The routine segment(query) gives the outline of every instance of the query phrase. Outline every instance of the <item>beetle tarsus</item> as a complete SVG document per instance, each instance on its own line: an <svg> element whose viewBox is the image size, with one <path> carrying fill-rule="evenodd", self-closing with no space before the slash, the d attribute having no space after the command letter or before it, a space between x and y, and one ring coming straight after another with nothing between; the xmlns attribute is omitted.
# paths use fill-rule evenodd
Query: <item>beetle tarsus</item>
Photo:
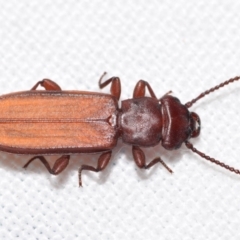
<svg viewBox="0 0 240 240"><path fill-rule="evenodd" d="M159 157L158 157L154 159L148 164L143 168L148 169L150 168L154 165L158 163L161 163L168 171L169 172L172 174L173 173L172 169L168 167L166 163Z"/></svg>
<svg viewBox="0 0 240 240"><path fill-rule="evenodd" d="M102 80L107 74L106 70L101 76L99 80L99 85L100 85Z"/></svg>
<svg viewBox="0 0 240 240"><path fill-rule="evenodd" d="M174 91L170 90L164 94L159 100L160 100L166 96L172 94L173 92Z"/></svg>
<svg viewBox="0 0 240 240"><path fill-rule="evenodd" d="M174 173L172 169L169 167L167 165L159 156L159 161L157 162L161 163L172 175Z"/></svg>
<svg viewBox="0 0 240 240"><path fill-rule="evenodd" d="M85 170L90 171L97 172L101 171L105 169L109 162L111 157L112 151L107 151L109 152L105 152L101 154L98 160L98 164L96 168L92 166L86 165L82 165L80 169L79 170L79 187L82 187L82 178L81 180L82 171Z"/></svg>
<svg viewBox="0 0 240 240"><path fill-rule="evenodd" d="M81 175L82 177L82 171L85 170L97 172L100 171L100 170L91 166L87 165L82 165L80 169L79 170L79 187L82 187L82 180Z"/></svg>

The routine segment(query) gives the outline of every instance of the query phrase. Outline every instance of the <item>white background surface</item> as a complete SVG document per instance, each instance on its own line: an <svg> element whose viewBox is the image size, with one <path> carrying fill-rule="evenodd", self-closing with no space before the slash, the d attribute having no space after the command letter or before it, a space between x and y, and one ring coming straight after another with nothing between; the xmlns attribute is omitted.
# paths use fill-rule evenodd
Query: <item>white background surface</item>
<svg viewBox="0 0 240 240"><path fill-rule="evenodd" d="M170 90L184 103L195 97L203 91L223 81L240 74L240 1L192 1L182 0L174 2L166 1L101 1L54 1L0 0L0 94L29 89L39 80L46 77L55 81L64 89L73 89L98 91L97 81L104 70L108 72L108 76L119 76L122 81L122 99L130 98L137 80L143 79L149 82L159 97ZM192 239L239 239L240 207L240 177L207 162L183 147L177 151L167 152L160 145L146 151L149 160L160 155L175 173L171 176L163 167L158 166L148 171L138 170L133 161L130 146L123 146L120 142L107 169L100 174L83 172L83 188L78 188L78 169L82 163L96 164L97 155L74 155L69 166L60 176L50 176L42 164L36 161L26 171L21 168L30 156L22 156L0 153L0 239L150 239ZM235 83L197 103L191 108L198 113L202 120L202 129L201 136L193 142L197 148L216 158L240 169L239 126L240 83ZM52 164L58 156L50 157Z"/></svg>

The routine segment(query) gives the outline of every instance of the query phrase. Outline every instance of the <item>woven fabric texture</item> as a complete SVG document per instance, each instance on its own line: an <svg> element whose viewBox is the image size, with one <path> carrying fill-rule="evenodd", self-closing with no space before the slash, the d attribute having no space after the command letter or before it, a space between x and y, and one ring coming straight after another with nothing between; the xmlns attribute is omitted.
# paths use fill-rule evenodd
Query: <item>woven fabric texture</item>
<svg viewBox="0 0 240 240"><path fill-rule="evenodd" d="M0 0L0 93L5 94L10 92L28 90L38 81L44 78L49 78L55 81L65 90L80 90L109 92L109 87L99 91L97 83L99 78L104 71L108 72L107 77L116 76L121 77L122 89L121 100L131 98L135 84L140 78L148 81L159 98L170 90L185 104L202 92L232 77L240 75L240 27L240 1L226 1L208 0L194 1L180 0L175 2L154 0L111 1L107 0L80 1L74 0L64 1L10 0L6 1ZM10 154L2 152L0 158L0 240L25 239L82 239L151 240L160 239L173 240L240 239L238 228L240 221L240 177L216 165L209 163L189 150L185 146L175 151L166 151L160 145L144 150L149 161L157 156L161 157L174 172L171 176L160 164L147 171L138 169L133 160L131 146L124 145L120 139L118 146L114 149L111 161L106 169L100 173L82 172L83 188L78 188L78 169L83 164L95 165L99 154L85 154L73 155L67 169L58 176L51 176L40 162L36 161L25 171L22 167L31 156ZM200 100L191 109L200 115L202 122L201 135L192 141L196 148L215 158L240 169L240 128L239 124L240 118L240 82L236 82ZM55 155L46 157L52 165L59 156Z"/></svg>

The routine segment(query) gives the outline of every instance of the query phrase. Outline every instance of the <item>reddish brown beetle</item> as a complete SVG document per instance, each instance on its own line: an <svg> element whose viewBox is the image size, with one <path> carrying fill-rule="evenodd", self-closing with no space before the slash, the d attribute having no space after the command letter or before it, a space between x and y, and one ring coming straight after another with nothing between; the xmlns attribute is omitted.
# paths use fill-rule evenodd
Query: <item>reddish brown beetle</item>
<svg viewBox="0 0 240 240"><path fill-rule="evenodd" d="M139 147L150 147L156 145L160 142L165 149L171 150L179 148L183 142L188 148L202 157L240 175L240 171L204 154L193 147L188 140L199 135L200 131L200 119L197 114L188 110L196 101L208 94L228 84L240 79L240 77L233 78L201 94L196 98L184 105L176 98L167 93L162 98L158 99L147 81L140 80L133 91L133 98L122 101L121 110L118 106L121 90L121 86L119 77L113 77L102 83L105 72L98 82L101 89L111 83L111 94L96 93L81 91L64 91L54 82L48 79L41 80L29 91L11 93L0 97L0 109L1 113L0 122L0 150L20 154L37 154L24 165L25 169L33 160L38 159L43 163L50 173L56 175L60 173L67 167L71 153L101 153L96 168L85 164L79 170L79 185L82 186L81 175L83 170L98 172L103 170L110 161L112 150L116 145L118 138L122 138L124 143L132 145L133 158L138 167L147 169L160 162L169 172L173 171L158 157L146 164L144 152ZM52 168L43 156L47 154L64 154L54 164ZM36 90L40 84L46 90ZM149 91L150 97L145 96L145 89Z"/></svg>

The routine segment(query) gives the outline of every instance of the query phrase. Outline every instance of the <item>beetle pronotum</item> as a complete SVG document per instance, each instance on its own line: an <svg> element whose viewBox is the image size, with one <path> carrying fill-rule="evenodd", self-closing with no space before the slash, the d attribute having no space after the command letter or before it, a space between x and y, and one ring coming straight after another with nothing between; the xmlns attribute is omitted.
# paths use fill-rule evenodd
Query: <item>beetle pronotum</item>
<svg viewBox="0 0 240 240"><path fill-rule="evenodd" d="M119 109L118 102L121 91L121 86L119 77L114 77L102 82L105 72L99 80L99 87L103 88L111 83L111 94L98 93L81 91L64 91L54 82L48 79L37 82L30 91L11 93L0 97L0 109L1 113L0 122L0 150L20 154L35 154L23 167L27 168L32 161L39 159L51 174L57 175L67 167L71 153L101 153L96 166L82 165L79 171L79 185L82 186L81 175L83 170L98 172L103 170L110 161L112 150L116 145L118 138L122 138L124 143L132 145L132 152L134 160L139 168L147 169L160 162L169 172L173 172L159 156L146 164L145 155L140 147L150 147L156 145L160 142L165 149L171 150L179 148L183 143L191 150L210 162L217 164L239 175L240 171L206 155L192 146L188 139L196 137L200 134L200 119L197 114L188 110L196 101L234 81L238 81L240 77L236 77L222 83L202 93L196 98L185 104L181 104L179 100L168 93L158 99L148 82L141 80L136 84L132 99L123 100ZM52 169L44 156L48 154L63 154L55 162ZM40 84L46 90L36 90ZM145 89L149 91L150 97L145 96Z"/></svg>

